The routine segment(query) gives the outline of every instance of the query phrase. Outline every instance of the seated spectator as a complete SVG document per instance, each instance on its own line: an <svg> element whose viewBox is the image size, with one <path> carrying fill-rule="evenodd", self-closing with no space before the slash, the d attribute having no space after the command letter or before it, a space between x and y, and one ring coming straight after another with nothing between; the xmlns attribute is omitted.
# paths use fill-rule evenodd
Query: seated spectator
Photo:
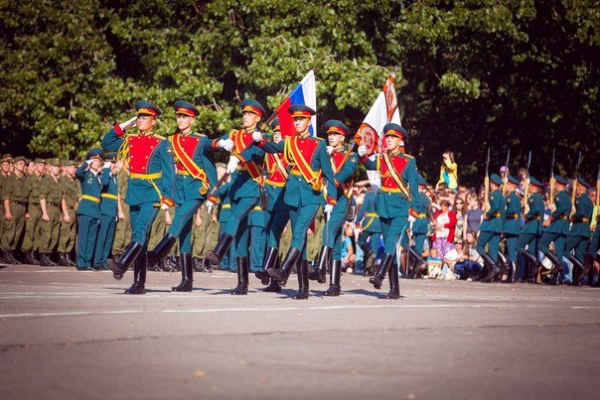
<svg viewBox="0 0 600 400"><path fill-rule="evenodd" d="M457 250L462 252L458 256L454 265L454 275L461 280L479 280L483 267L479 261L480 257L475 249L476 241L476 235L473 233L468 233L466 240L458 240L456 244ZM461 247L462 251L458 248Z"/></svg>
<svg viewBox="0 0 600 400"><path fill-rule="evenodd" d="M433 247L430 251L430 255L426 258L426 263L428 271L427 276L430 279L443 279L442 268L442 259L438 255L438 251Z"/></svg>

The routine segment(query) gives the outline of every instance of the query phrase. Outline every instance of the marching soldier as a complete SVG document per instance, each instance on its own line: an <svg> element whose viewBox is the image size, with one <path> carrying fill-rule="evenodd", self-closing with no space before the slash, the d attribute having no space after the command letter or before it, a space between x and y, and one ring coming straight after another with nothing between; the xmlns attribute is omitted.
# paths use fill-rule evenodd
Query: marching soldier
<svg viewBox="0 0 600 400"><path fill-rule="evenodd" d="M40 207L42 214L40 225L40 243L39 247L40 259L41 266L57 266L58 264L51 260L52 253L57 244L60 230L60 223L62 211L62 204L63 194L61 186L61 181L60 170L61 162L58 158L54 158L47 161L50 168L49 173L44 176L41 182L41 186L39 191L40 199Z"/></svg>
<svg viewBox="0 0 600 400"><path fill-rule="evenodd" d="M116 153L112 152L106 154L104 160L104 166L101 175L101 180L102 186L100 208L100 224L95 246L95 253L93 259L93 263L94 269L107 269L107 259L111 249L115 231L115 227L118 214L118 184L117 179L118 167L116 161Z"/></svg>
<svg viewBox="0 0 600 400"><path fill-rule="evenodd" d="M100 219L100 208L102 185L101 179L102 163L104 154L101 149L95 148L89 151L86 156L86 161L76 171L76 177L80 181L82 194L80 203L77 210L78 221L77 254L77 260L76 264L77 270L83 271L88 270L94 270L93 258L94 256L94 248L99 227Z"/></svg>
<svg viewBox="0 0 600 400"><path fill-rule="evenodd" d="M25 254L25 263L35 265L40 265L36 257L36 252L39 245L39 222L41 218L40 200L39 191L42 178L45 172L46 160L38 158L35 161L35 169L33 173L28 176L25 182L26 190L29 194L28 207L26 218L25 234L23 242L22 249Z"/></svg>
<svg viewBox="0 0 600 400"><path fill-rule="evenodd" d="M537 257L538 241L541 235L542 229L542 221L544 210L544 202L540 193L543 189L543 184L531 176L527 187L528 193L528 197L524 207L524 218L525 222L518 239L518 252L526 259L529 266L529 274L528 279L536 279L538 268L538 261ZM527 245L527 250L524 249Z"/></svg>
<svg viewBox="0 0 600 400"><path fill-rule="evenodd" d="M550 273L553 274L552 284L560 284L564 267L562 261L564 253L566 240L569 230L569 214L571 210L571 201L566 191L567 182L566 179L560 176L556 176L555 183L557 192L554 196L553 203L550 207L551 211L550 220L550 224L542 236L539 242L539 249L553 264L553 268ZM549 245L553 241L555 252L550 252Z"/></svg>
<svg viewBox="0 0 600 400"><path fill-rule="evenodd" d="M398 267L395 262L396 244L407 223L410 208L414 208L414 200L418 195L418 175L415 158L404 152L404 139L407 131L399 125L394 123L388 123L383 129L385 144L385 150L380 154L366 158L367 148L362 144L358 150L358 154L367 169L378 171L382 181L382 185L376 199L377 214L379 215L385 246L385 251L382 262L377 273L369 281L379 290L389 270L390 290L385 298L392 299L400 299Z"/></svg>
<svg viewBox="0 0 600 400"><path fill-rule="evenodd" d="M262 270L255 273L256 277L261 280L263 284L269 284L263 291L266 292L281 292L281 287L278 282L270 278L267 271L272 268L280 268L279 250L281 237L289 218L288 208L284 201L285 189L285 184L288 177L287 162L276 153L266 153L265 163L267 176L265 182L265 190L268 200L268 204L265 212L268 214L267 219L266 233L267 247ZM281 134L279 120L275 119L271 125L273 133L273 142L280 143L283 139Z"/></svg>
<svg viewBox="0 0 600 400"><path fill-rule="evenodd" d="M487 275L480 281L485 282L491 282L500 271L498 258L499 245L503 228L503 214L505 207L505 200L501 190L503 183L502 178L496 174L490 175L490 192L489 201L486 206L487 210L484 215L482 223L480 227L480 234L476 245L476 249L484 261L487 268ZM489 251L484 251L487 243Z"/></svg>
<svg viewBox="0 0 600 400"><path fill-rule="evenodd" d="M591 235L590 222L594 210L594 206L587 193L590 185L578 176L577 181L578 184L576 190L578 196L575 201L575 209L571 217L571 228L567 239L566 252L568 254L574 249L576 254L567 256L574 266L572 276L573 280L573 284L578 285L588 273L592 265L593 259L586 254Z"/></svg>
<svg viewBox="0 0 600 400"><path fill-rule="evenodd" d="M1 243L2 254L7 263L17 265L22 263L17 258L15 254L16 249L24 228L29 193L26 189L25 180L25 158L21 156L14 157L14 173L10 175L2 189L2 200L4 207L4 219Z"/></svg>
<svg viewBox="0 0 600 400"><path fill-rule="evenodd" d="M171 148L165 138L155 133L154 129L158 116L163 113L159 108L148 102L138 102L135 106L138 115L128 121L117 125L105 135L102 141L102 147L108 151L115 151L126 160L130 175L125 201L129 204L132 230L132 239L121 256L118 260L108 259L107 264L108 268L112 270L115 278L120 280L129 267L134 263L134 284L124 293L131 294L144 294L147 268L147 242L149 230L157 214L159 208L164 211L174 206L173 198L174 165ZM139 132L125 135L125 131L135 123Z"/></svg>
<svg viewBox="0 0 600 400"><path fill-rule="evenodd" d="M177 117L178 132L169 137L176 164L176 172L174 193L175 209L175 216L166 234L154 249L148 253L148 263L153 265L163 258L167 256L179 237L182 280L179 286L171 288L175 292L191 292L193 285L193 272L191 238L193 218L207 197L215 203L216 199L215 195L209 195L209 189L216 184L216 172L211 152L211 140L205 135L193 130L192 126L200 112L195 106L186 101L177 101L173 104Z"/></svg>
<svg viewBox="0 0 600 400"><path fill-rule="evenodd" d="M423 247L428 231L428 215L431 204L430 200L425 194L427 183L422 176L418 174L419 191L417 197L412 201L413 206L409 212L409 221L413 221L409 232L401 237L401 245L405 251L408 251L408 264L406 270L409 275L414 279L419 275L423 261ZM415 243L414 248L410 247L409 239L410 231L414 237Z"/></svg>
<svg viewBox="0 0 600 400"><path fill-rule="evenodd" d="M309 291L308 264L306 258L306 248L307 232L319 208L324 204L324 212L328 218L334 206L337 202L337 189L335 183L335 178L327 152L325 143L322 139L310 136L309 129L311 117L317 113L308 106L296 104L287 109L293 118L296 134L278 143L268 142L259 131L252 136L256 144L269 153L283 153L285 160L291 168L287 180L284 200L289 209L289 214L292 230L292 242L280 269L268 269L269 276L284 287L293 268L297 263L299 289L293 299L308 299ZM327 197L326 202L322 193L323 187L323 176L327 182Z"/></svg>
<svg viewBox="0 0 600 400"><path fill-rule="evenodd" d="M77 163L73 161L67 161L66 164L65 172L61 179L61 183L63 194L62 206L63 210L63 216L60 226L60 236L57 249L58 255L58 264L65 266L76 266L76 263L73 262L70 255L75 245L76 240L77 224L76 225L77 216L76 212L81 194L81 185L74 175L77 168Z"/></svg>
<svg viewBox="0 0 600 400"><path fill-rule="evenodd" d="M378 252L381 233L381 228L379 218L376 212L376 189L371 186L365 194L364 199L357 216L357 220L360 224L361 232L358 239L358 244L364 252L364 276L370 272Z"/></svg>
<svg viewBox="0 0 600 400"><path fill-rule="evenodd" d="M328 290L324 292L324 296L339 296L341 291L342 245L342 229L346 219L347 210L352 200L352 188L354 184L354 171L358 162L358 158L355 153L345 154L349 151L344 144L344 139L351 133L348 127L340 121L331 120L324 123L327 131L329 145L325 148L331 159L331 166L335 175L335 180L337 188L337 202L333 207L328 220L325 225L322 244L315 271L308 276L312 280L316 280L320 283L326 282L327 267L331 266L330 285Z"/></svg>
<svg viewBox="0 0 600 400"><path fill-rule="evenodd" d="M235 295L246 295L248 290L249 274L248 248L249 242L248 214L258 204L263 190L264 178L262 174L262 167L264 163L264 151L251 145L253 132L259 132L257 128L259 123L266 113L262 105L253 99L246 99L241 104L243 129L233 131L223 136L220 140L231 140L234 144L227 168L227 173L233 174L231 187L229 189L229 196L231 200L231 209L229 219L223 230L221 231L218 243L214 250L207 253L206 259L213 264L219 264L235 237L235 249L237 260L237 267L238 285L230 294ZM214 206L212 200L208 207Z"/></svg>
<svg viewBox="0 0 600 400"><path fill-rule="evenodd" d="M516 265L517 257L517 248L518 240L521 229L520 217L521 207L521 201L516 193L516 189L520 182L514 177L510 175L507 177L506 190L507 194L506 198L505 217L503 225L503 234L506 241L508 258L510 271L510 278L506 278L506 282L514 283L516 281L517 269Z"/></svg>

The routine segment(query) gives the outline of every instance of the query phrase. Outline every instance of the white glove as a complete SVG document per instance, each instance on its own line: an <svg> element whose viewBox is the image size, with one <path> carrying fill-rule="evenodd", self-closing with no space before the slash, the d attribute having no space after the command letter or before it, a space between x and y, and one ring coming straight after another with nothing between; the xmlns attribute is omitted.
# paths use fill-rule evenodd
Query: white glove
<svg viewBox="0 0 600 400"><path fill-rule="evenodd" d="M334 150L334 147L330 146L328 146L327 145L326 150L329 155L331 155Z"/></svg>
<svg viewBox="0 0 600 400"><path fill-rule="evenodd" d="M416 220L414 216L410 215L409 214L408 221L410 225L411 227L412 225Z"/></svg>
<svg viewBox="0 0 600 400"><path fill-rule="evenodd" d="M208 200L206 200L206 204L205 202L207 208L207 212L210 214L215 205L212 201Z"/></svg>
<svg viewBox="0 0 600 400"><path fill-rule="evenodd" d="M230 156L226 171L227 171L228 174L232 174L236 169L240 161L237 157L233 156Z"/></svg>
<svg viewBox="0 0 600 400"><path fill-rule="evenodd" d="M136 122L137 118L137 116L134 117L127 121L119 124L120 129L124 131L129 128Z"/></svg>
<svg viewBox="0 0 600 400"><path fill-rule="evenodd" d="M261 132L259 131L255 131L254 133L253 131L252 137L254 141L254 142L259 143L262 141L263 136Z"/></svg>
<svg viewBox="0 0 600 400"><path fill-rule="evenodd" d="M88 159L90 160L86 160L86 162L88 165L88 166L92 164L94 160L92 159Z"/></svg>
<svg viewBox="0 0 600 400"><path fill-rule="evenodd" d="M112 163L110 161L106 161L108 162L105 162L103 168L110 168Z"/></svg>
<svg viewBox="0 0 600 400"><path fill-rule="evenodd" d="M368 151L366 146L364 145L360 145L357 150L359 157L364 157L367 153Z"/></svg>
<svg viewBox="0 0 600 400"><path fill-rule="evenodd" d="M167 204L163 203L160 208L161 210L165 211L169 209L169 206Z"/></svg>
<svg viewBox="0 0 600 400"><path fill-rule="evenodd" d="M222 139L217 142L218 147L226 151L230 151L232 150L234 146L234 142L230 139L226 139L224 140Z"/></svg>
<svg viewBox="0 0 600 400"><path fill-rule="evenodd" d="M331 213L333 209L333 205L331 204L326 204L323 211L327 216L327 221L329 221Z"/></svg>

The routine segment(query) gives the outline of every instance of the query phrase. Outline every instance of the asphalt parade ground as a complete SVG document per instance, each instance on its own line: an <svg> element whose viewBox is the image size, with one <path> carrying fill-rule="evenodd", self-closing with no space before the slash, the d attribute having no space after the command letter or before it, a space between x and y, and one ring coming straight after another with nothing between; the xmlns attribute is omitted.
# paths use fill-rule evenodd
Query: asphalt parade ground
<svg viewBox="0 0 600 400"><path fill-rule="evenodd" d="M195 274L195 290L191 293L171 293L170 287L180 283L179 273L148 272L147 293L138 297L122 294L133 278L129 271L121 282L113 279L111 272L76 272L74 268L22 266L0 268L0 399L298 399L600 399L600 289L586 287L580 288L517 284L401 280L402 300L394 301L381 298L387 291L387 281L381 291L375 291L365 278L346 274L342 276L343 294L338 299L320 296L327 286L311 282L311 299L298 302L287 297L298 287L295 275L281 294L259 292L262 286L252 275L249 295L233 296L228 293L236 284L236 274L219 271L209 274Z"/></svg>

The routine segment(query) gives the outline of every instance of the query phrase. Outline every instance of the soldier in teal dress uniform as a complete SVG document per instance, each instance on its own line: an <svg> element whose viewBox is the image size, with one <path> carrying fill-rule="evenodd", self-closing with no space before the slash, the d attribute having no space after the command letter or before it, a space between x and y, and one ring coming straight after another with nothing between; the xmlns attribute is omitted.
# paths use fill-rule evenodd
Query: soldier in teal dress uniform
<svg viewBox="0 0 600 400"><path fill-rule="evenodd" d="M364 145L359 146L358 152L361 161L367 169L378 171L381 178L382 184L376 199L376 207L380 220L384 242L384 256L378 271L369 281L373 284L376 289L380 288L385 277L389 272L390 290L385 298L392 299L400 299L400 294L398 268L396 264L396 245L402 232L406 229L410 209L414 207L414 202L418 195L418 173L415 159L404 152L405 129L396 123L388 123L383 129L385 148L382 153L366 157L367 150Z"/></svg>
<svg viewBox="0 0 600 400"><path fill-rule="evenodd" d="M499 266L498 257L499 244L501 239L501 234L503 230L503 215L505 207L505 200L501 190L503 182L501 178L496 174L492 174L490 178L490 191L488 209L485 213L480 229L480 233L476 245L476 249L484 261L487 268L487 275L481 280L484 282L491 282L495 276L499 274L501 270ZM488 252L485 251L486 243L488 246Z"/></svg>
<svg viewBox="0 0 600 400"><path fill-rule="evenodd" d="M132 239L118 260L109 259L106 264L113 272L113 276L120 280L129 267L134 263L134 284L124 293L131 294L144 294L147 268L147 245L148 235L159 209L166 210L174 205L173 197L174 185L174 162L170 146L167 140L153 131L158 117L162 113L159 108L149 102L138 102L135 106L137 116L128 121L117 125L106 134L101 144L105 150L118 152L120 158L124 158L128 167L130 179L128 184L125 201L130 206L130 218L132 229ZM125 131L135 123L139 133L126 134Z"/></svg>
<svg viewBox="0 0 600 400"><path fill-rule="evenodd" d="M520 183L514 176L508 176L506 186L507 184L507 192L503 228L503 234L506 241L506 251L508 259L509 268L508 275L506 282L514 283L516 281L517 273L517 258L518 240L521 229L521 221L520 217L521 209L521 200L516 193L516 188Z"/></svg>
<svg viewBox="0 0 600 400"><path fill-rule="evenodd" d="M572 276L574 284L578 285L588 273L592 265L592 259L588 256L587 251L591 235L591 228L590 223L594 209L594 205L588 195L589 184L579 176L578 178L577 193L577 197L574 204L575 209L571 217L571 228L567 240L565 251L568 255L569 260L573 263L574 269ZM569 254L573 249L575 254Z"/></svg>
<svg viewBox="0 0 600 400"><path fill-rule="evenodd" d="M358 239L358 244L364 252L364 274L370 271L378 252L381 233L381 228L379 218L376 212L375 206L376 198L376 188L371 186L365 194L363 202L360 208L356 219L360 226L361 232Z"/></svg>
<svg viewBox="0 0 600 400"><path fill-rule="evenodd" d="M319 138L310 136L309 129L311 117L317 113L306 105L294 104L288 110L294 121L295 135L287 137L281 142L277 143L267 140L259 132L252 136L256 144L268 153L283 153L283 158L289 166L289 174L287 179L284 200L289 210L289 214L292 231L292 239L291 244L280 269L269 269L267 274L281 285L285 285L293 267L297 264L299 289L292 299L308 299L309 293L308 263L306 257L306 240L308 230L319 208L324 205L324 214L330 214L337 201L337 191L334 174L324 141ZM323 177L326 181L327 193L327 199L323 195Z"/></svg>
<svg viewBox="0 0 600 400"><path fill-rule="evenodd" d="M93 266L94 248L100 221L100 208L102 185L100 175L102 168L103 153L101 149L91 149L86 156L87 161L80 166L76 171L76 177L80 181L82 196L77 211L78 224L77 245L77 257L76 266L78 270L92 270Z"/></svg>
<svg viewBox="0 0 600 400"><path fill-rule="evenodd" d="M193 272L191 239L193 219L197 211L208 197L216 203L216 195L209 195L209 190L215 185L217 181L212 148L212 141L205 135L193 129L194 120L201 112L190 102L180 100L172 104L177 118L178 131L168 138L175 162L175 181L174 190L175 216L165 235L157 245L148 254L148 265L154 265L169 255L174 246L179 238L179 245L182 279L181 284L171 289L177 292L191 292L193 287Z"/></svg>
<svg viewBox="0 0 600 400"><path fill-rule="evenodd" d="M533 177L529 177L529 187L528 185L529 196L523 213L524 219L524 225L520 233L518 241L518 253L522 255L527 261L526 263L529 267L528 279L535 279L538 271L539 262L537 257L538 241L541 235L542 229L542 221L544 210L544 202L540 193L543 189L543 184Z"/></svg>
<svg viewBox="0 0 600 400"><path fill-rule="evenodd" d="M220 201L218 214L219 228L219 232L223 232L231 214L231 200L228 194L229 188L231 187L232 179L236 174L236 172L223 184L215 191L215 195L219 197ZM235 251L235 246L230 246L228 251L223 256L219 265L221 269L233 272L237 272L237 263ZM222 168L225 168L224 163Z"/></svg>
<svg viewBox="0 0 600 400"><path fill-rule="evenodd" d="M554 275L551 283L556 284L562 283L562 276L564 269L563 258L567 236L569 232L569 215L571 211L571 201L566 191L567 181L561 176L556 176L555 181L556 194L554 196L554 203L550 205L551 212L549 225L539 241L539 250L552 261L553 267L550 273ZM549 245L553 241L555 252L550 252Z"/></svg>
<svg viewBox="0 0 600 400"><path fill-rule="evenodd" d="M95 254L93 264L95 269L107 269L106 261L111 250L114 237L118 212L118 191L117 172L118 172L116 152L106 153L104 168L101 173L102 189L100 207L100 224L95 246Z"/></svg>
<svg viewBox="0 0 600 400"><path fill-rule="evenodd" d="M270 278L268 274L268 269L280 267L279 249L281 236L286 225L289 220L288 208L284 201L286 180L288 176L287 164L283 158L277 153L272 154L268 153L265 156L265 183L264 188L267 195L268 203L265 211L267 223L265 231L266 239L266 250L264 258L264 262L261 270L256 272L255 275L264 284L269 284L262 290L265 292L281 292L281 287L278 282ZM271 124L272 133L273 131L272 139L276 144L283 140L280 129L279 119L275 119Z"/></svg>
<svg viewBox="0 0 600 400"><path fill-rule="evenodd" d="M345 138L351 134L349 128L342 122L335 120L328 120L324 126L327 131L329 145L325 148L331 159L331 165L334 172L337 189L337 202L334 206L329 218L324 225L322 239L322 245L317 262L315 271L308 275L311 280L316 280L320 283L325 283L327 271L330 268L330 288L322 294L325 296L339 296L341 291L342 245L342 229L345 222L347 209L354 200L352 196L352 189L354 182L354 173L359 159L354 152L347 155L349 150L344 143Z"/></svg>
<svg viewBox="0 0 600 400"><path fill-rule="evenodd" d="M243 114L242 119L243 129L235 130L223 136L218 140L231 141L233 145L227 168L227 173L232 174L237 171L228 192L231 203L230 217L224 228L220 233L218 242L214 250L207 253L206 257L212 264L219 264L235 238L237 265L238 286L232 290L231 295L246 295L248 291L249 277L249 238L248 215L256 206L259 202L264 182L262 171L264 160L264 151L252 145L252 134L258 131L258 124L266 113L264 107L257 101L253 99L246 99L241 104Z"/></svg>

